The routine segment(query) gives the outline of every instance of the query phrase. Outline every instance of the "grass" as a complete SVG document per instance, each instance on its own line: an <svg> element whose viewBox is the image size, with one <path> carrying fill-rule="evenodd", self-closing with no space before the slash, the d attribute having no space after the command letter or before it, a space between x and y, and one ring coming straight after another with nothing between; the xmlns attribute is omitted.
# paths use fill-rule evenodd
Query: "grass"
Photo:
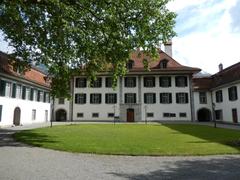
<svg viewBox="0 0 240 180"><path fill-rule="evenodd" d="M107 154L130 155L201 155L224 154L240 154L240 144L238 143L240 139L240 131L227 129L216 128L201 125L171 124L150 124L146 125L142 124L116 124L115 126L112 124L82 124L80 125L75 125L55 126L52 128L43 128L23 131L15 134L14 137L19 141L35 146L52 149L73 152Z"/></svg>

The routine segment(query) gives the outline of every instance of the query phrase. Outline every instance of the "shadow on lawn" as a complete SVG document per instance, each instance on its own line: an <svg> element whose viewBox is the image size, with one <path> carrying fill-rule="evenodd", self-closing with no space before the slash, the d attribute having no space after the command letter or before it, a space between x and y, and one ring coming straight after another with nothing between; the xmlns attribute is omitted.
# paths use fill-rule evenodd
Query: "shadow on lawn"
<svg viewBox="0 0 240 180"><path fill-rule="evenodd" d="M114 172L108 173L116 177L120 177L125 179L144 180L148 179L151 180L173 179L184 180L188 180L192 179L196 180L201 179L225 179L229 180L230 179L235 180L239 179L240 175L240 157L228 157L224 158L211 158L207 159L189 160L181 160L174 162L163 162L163 166L160 166L158 170L145 173L142 172L134 174L135 173L116 173Z"/></svg>
<svg viewBox="0 0 240 180"><path fill-rule="evenodd" d="M189 125L183 124L162 124L162 125L175 131L176 132L172 132L176 134L180 133L186 134L202 139L202 141L189 141L189 143L204 143L211 142L218 143L230 146L236 149L240 152L240 131L230 129L216 128L211 127L203 125Z"/></svg>
<svg viewBox="0 0 240 180"><path fill-rule="evenodd" d="M0 129L0 147L7 146L22 147L27 145L26 144L27 144L32 145L40 147L45 143L54 143L57 141L52 140L52 136L51 138L48 136L37 133L34 133L29 130L23 131L19 133L19 131L14 130L10 130Z"/></svg>

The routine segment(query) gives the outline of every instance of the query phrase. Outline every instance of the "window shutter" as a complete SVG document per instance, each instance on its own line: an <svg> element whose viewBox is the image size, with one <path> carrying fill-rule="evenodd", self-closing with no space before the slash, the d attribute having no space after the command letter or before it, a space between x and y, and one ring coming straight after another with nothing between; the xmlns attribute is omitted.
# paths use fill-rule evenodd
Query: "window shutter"
<svg viewBox="0 0 240 180"><path fill-rule="evenodd" d="M6 82L4 80L0 80L0 96L5 96Z"/></svg>
<svg viewBox="0 0 240 180"><path fill-rule="evenodd" d="M125 103L127 103L127 97L126 93L124 97Z"/></svg>
<svg viewBox="0 0 240 180"><path fill-rule="evenodd" d="M133 78L134 82L134 87L136 87L136 78L135 77Z"/></svg>
<svg viewBox="0 0 240 180"><path fill-rule="evenodd" d="M78 94L75 94L75 104L78 104L77 100L78 98L77 99Z"/></svg>
<svg viewBox="0 0 240 180"><path fill-rule="evenodd" d="M155 77L152 78L153 83L153 87L155 87Z"/></svg>
<svg viewBox="0 0 240 180"><path fill-rule="evenodd" d="M169 103L172 103L172 95L173 94L169 93Z"/></svg>
<svg viewBox="0 0 240 180"><path fill-rule="evenodd" d="M147 94L144 94L144 102L146 105L147 101Z"/></svg>
<svg viewBox="0 0 240 180"><path fill-rule="evenodd" d="M235 92L236 96L236 101L238 98L238 94L237 87L234 87Z"/></svg>
<svg viewBox="0 0 240 180"><path fill-rule="evenodd" d="M22 91L22 99L26 99L26 88L27 87L23 86Z"/></svg>
<svg viewBox="0 0 240 180"><path fill-rule="evenodd" d="M84 94L84 103L86 103L86 94Z"/></svg>
<svg viewBox="0 0 240 180"><path fill-rule="evenodd" d="M188 103L188 93L185 93L185 97L186 101L184 102Z"/></svg>
<svg viewBox="0 0 240 180"><path fill-rule="evenodd" d="M125 76L124 81L125 87L129 87L127 85L127 82L128 78L126 77Z"/></svg>
<svg viewBox="0 0 240 180"><path fill-rule="evenodd" d="M109 103L108 102L108 94L105 94L105 104Z"/></svg>
<svg viewBox="0 0 240 180"><path fill-rule="evenodd" d="M105 79L105 87L108 87L109 79L107 76Z"/></svg>
<svg viewBox="0 0 240 180"><path fill-rule="evenodd" d="M88 79L84 78L84 87L88 86L87 85L87 80Z"/></svg>
<svg viewBox="0 0 240 180"><path fill-rule="evenodd" d="M79 78L76 78L75 81L75 87L79 87L78 80L79 82Z"/></svg>
<svg viewBox="0 0 240 180"><path fill-rule="evenodd" d="M153 103L156 103L156 94L154 92L153 97Z"/></svg>
<svg viewBox="0 0 240 180"><path fill-rule="evenodd" d="M16 84L13 84L12 95L13 98L16 98Z"/></svg>
<svg viewBox="0 0 240 180"><path fill-rule="evenodd" d="M93 103L93 94L90 94L90 103Z"/></svg>
<svg viewBox="0 0 240 180"><path fill-rule="evenodd" d="M101 104L101 98L102 98L101 94L99 94L99 104Z"/></svg>
<svg viewBox="0 0 240 180"><path fill-rule="evenodd" d="M175 86L178 87L178 77L175 77Z"/></svg>
<svg viewBox="0 0 240 180"><path fill-rule="evenodd" d="M99 87L102 87L102 78L99 78Z"/></svg>
<svg viewBox="0 0 240 180"><path fill-rule="evenodd" d="M232 100L231 92L231 88L228 88L228 92L229 100Z"/></svg>
<svg viewBox="0 0 240 180"><path fill-rule="evenodd" d="M184 77L185 85L185 86L189 86L188 85L187 77Z"/></svg>
<svg viewBox="0 0 240 180"><path fill-rule="evenodd" d="M163 100L162 99L162 93L160 93L160 102L161 104Z"/></svg>
<svg viewBox="0 0 240 180"><path fill-rule="evenodd" d="M162 84L162 77L159 77L159 85L161 88Z"/></svg>
<svg viewBox="0 0 240 180"><path fill-rule="evenodd" d="M180 94L176 93L176 103L179 103L179 95Z"/></svg>
<svg viewBox="0 0 240 180"><path fill-rule="evenodd" d="M114 97L114 103L117 103L117 94L115 94Z"/></svg>
<svg viewBox="0 0 240 180"><path fill-rule="evenodd" d="M37 101L40 101L40 91L37 91Z"/></svg>
<svg viewBox="0 0 240 180"><path fill-rule="evenodd" d="M168 84L170 88L171 86L171 77L168 77Z"/></svg>
<svg viewBox="0 0 240 180"><path fill-rule="evenodd" d="M136 94L134 94L134 103L136 103Z"/></svg>
<svg viewBox="0 0 240 180"><path fill-rule="evenodd" d="M30 100L33 100L34 93L34 89L32 88L31 87L30 94Z"/></svg>

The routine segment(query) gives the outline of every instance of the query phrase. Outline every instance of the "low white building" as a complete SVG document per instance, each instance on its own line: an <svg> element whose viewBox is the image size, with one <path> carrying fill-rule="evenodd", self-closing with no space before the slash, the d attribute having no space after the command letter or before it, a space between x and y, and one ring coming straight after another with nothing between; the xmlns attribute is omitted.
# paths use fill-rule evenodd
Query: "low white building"
<svg viewBox="0 0 240 180"><path fill-rule="evenodd" d="M50 121L51 110L50 103L50 95L49 93L50 89L50 85L45 80L45 74L37 69L33 68L29 70L24 73L19 73L18 70L14 70L12 66L9 63L7 54L0 52L0 126L21 125L45 122Z"/></svg>
<svg viewBox="0 0 240 180"><path fill-rule="evenodd" d="M222 68L222 64L219 65L219 72L211 76L207 77L203 77L193 78L194 100L195 117L199 121L209 121L215 119L218 121L229 123L239 123L240 119L239 120L240 114L240 96L239 98L240 92L240 62L225 69Z"/></svg>
<svg viewBox="0 0 240 180"><path fill-rule="evenodd" d="M62 98L55 100L54 104L55 120L80 121L112 121L116 119L119 121L131 122L142 121L158 121L163 120L170 121L174 120L191 121L194 119L194 115L192 99L192 75L195 73L200 71L201 69L184 66L175 61L171 56L160 50L158 60L152 61L140 51L133 52L127 65L129 70L125 77L119 77L116 88L112 90L112 82L111 75L107 72L99 74L96 81L91 86L85 76L77 76L72 79L72 100L68 101ZM143 63L144 59L148 59L151 71L147 71L144 67Z"/></svg>

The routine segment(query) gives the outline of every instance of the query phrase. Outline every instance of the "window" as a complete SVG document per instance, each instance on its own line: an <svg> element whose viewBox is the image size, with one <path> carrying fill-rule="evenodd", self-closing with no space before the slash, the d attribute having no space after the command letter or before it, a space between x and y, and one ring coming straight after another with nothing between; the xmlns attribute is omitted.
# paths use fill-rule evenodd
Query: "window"
<svg viewBox="0 0 240 180"><path fill-rule="evenodd" d="M187 117L187 114L182 112L180 114L179 112L179 117Z"/></svg>
<svg viewBox="0 0 240 180"><path fill-rule="evenodd" d="M30 88L29 87L25 87L25 98L26 100L30 100Z"/></svg>
<svg viewBox="0 0 240 180"><path fill-rule="evenodd" d="M92 113L92 117L94 118L98 118L99 117L99 113Z"/></svg>
<svg viewBox="0 0 240 180"><path fill-rule="evenodd" d="M105 94L105 103L108 104L113 104L117 103L117 94L113 93L107 93L109 94Z"/></svg>
<svg viewBox="0 0 240 180"><path fill-rule="evenodd" d="M234 86L229 88L228 89L229 100L231 101L234 101L238 99L237 88L238 87Z"/></svg>
<svg viewBox="0 0 240 180"><path fill-rule="evenodd" d="M126 93L125 96L125 103L136 103L136 94L134 93Z"/></svg>
<svg viewBox="0 0 240 180"><path fill-rule="evenodd" d="M36 120L36 109L33 109L32 112L32 120Z"/></svg>
<svg viewBox="0 0 240 180"><path fill-rule="evenodd" d="M64 104L65 103L65 99L63 98L59 98L58 100L58 104Z"/></svg>
<svg viewBox="0 0 240 180"><path fill-rule="evenodd" d="M75 87L78 88L83 88L87 86L87 79L85 78L76 78L75 83Z"/></svg>
<svg viewBox="0 0 240 180"><path fill-rule="evenodd" d="M37 101L37 90L34 90L33 100L36 101Z"/></svg>
<svg viewBox="0 0 240 180"><path fill-rule="evenodd" d="M0 121L1 123L2 113L2 105L0 105Z"/></svg>
<svg viewBox="0 0 240 180"><path fill-rule="evenodd" d="M170 93L160 93L160 103L164 104L168 104L172 103L172 94Z"/></svg>
<svg viewBox="0 0 240 180"><path fill-rule="evenodd" d="M156 94L154 93L144 93L144 103L147 104L152 104L156 103Z"/></svg>
<svg viewBox="0 0 240 180"><path fill-rule="evenodd" d="M125 87L136 87L136 77L125 77Z"/></svg>
<svg viewBox="0 0 240 180"><path fill-rule="evenodd" d="M134 65L134 61L133 60L129 60L126 65L127 67L127 69L132 69Z"/></svg>
<svg viewBox="0 0 240 180"><path fill-rule="evenodd" d="M108 117L111 118L115 117L114 116L114 113L108 113Z"/></svg>
<svg viewBox="0 0 240 180"><path fill-rule="evenodd" d="M21 85L16 85L16 98L20 99L21 97Z"/></svg>
<svg viewBox="0 0 240 180"><path fill-rule="evenodd" d="M163 113L163 117L176 117L176 114L174 113Z"/></svg>
<svg viewBox="0 0 240 180"><path fill-rule="evenodd" d="M147 113L147 117L151 118L154 117L154 113L150 112L152 113Z"/></svg>
<svg viewBox="0 0 240 180"><path fill-rule="evenodd" d="M77 118L83 118L84 117L84 113L77 113Z"/></svg>
<svg viewBox="0 0 240 180"><path fill-rule="evenodd" d="M110 77L106 77L105 82L105 87L111 88L113 83L112 80L112 78Z"/></svg>
<svg viewBox="0 0 240 180"><path fill-rule="evenodd" d="M95 80L92 80L91 85L91 87L96 88L103 86L102 85L102 78L98 78L94 81Z"/></svg>
<svg viewBox="0 0 240 180"><path fill-rule="evenodd" d="M175 83L176 87L184 87L188 86L187 79L187 77L185 76L178 76L176 77L175 78Z"/></svg>
<svg viewBox="0 0 240 180"><path fill-rule="evenodd" d="M216 120L222 120L223 115L222 110L215 110L215 116Z"/></svg>
<svg viewBox="0 0 240 180"><path fill-rule="evenodd" d="M45 122L49 121L48 120L48 110L45 110Z"/></svg>
<svg viewBox="0 0 240 180"><path fill-rule="evenodd" d="M101 94L95 93L97 94L90 94L90 103L93 104L101 104Z"/></svg>
<svg viewBox="0 0 240 180"><path fill-rule="evenodd" d="M199 92L199 100L200 104L207 104L207 96L206 92Z"/></svg>
<svg viewBox="0 0 240 180"><path fill-rule="evenodd" d="M184 104L188 103L188 93L176 93L176 103L180 104Z"/></svg>
<svg viewBox="0 0 240 180"><path fill-rule="evenodd" d="M160 69L164 69L168 67L167 66L168 60L164 59L165 60L160 61L159 66Z"/></svg>
<svg viewBox="0 0 240 180"><path fill-rule="evenodd" d="M44 102L49 103L49 93L45 92L44 95Z"/></svg>
<svg viewBox="0 0 240 180"><path fill-rule="evenodd" d="M155 87L155 77L144 77L144 87Z"/></svg>
<svg viewBox="0 0 240 180"><path fill-rule="evenodd" d="M11 83L7 82L6 82L5 86L6 85L5 91L5 95L6 97L10 97L11 91Z"/></svg>
<svg viewBox="0 0 240 180"><path fill-rule="evenodd" d="M40 102L43 102L43 92L42 91L38 91L38 99L36 99Z"/></svg>
<svg viewBox="0 0 240 180"><path fill-rule="evenodd" d="M216 102L218 103L223 101L223 99L222 90L218 90L218 92L217 90L215 94L216 96Z"/></svg>
<svg viewBox="0 0 240 180"><path fill-rule="evenodd" d="M163 76L165 77L160 77L159 79L159 83L160 87L171 87L171 77Z"/></svg>
<svg viewBox="0 0 240 180"><path fill-rule="evenodd" d="M75 104L86 104L86 94L75 94Z"/></svg>

